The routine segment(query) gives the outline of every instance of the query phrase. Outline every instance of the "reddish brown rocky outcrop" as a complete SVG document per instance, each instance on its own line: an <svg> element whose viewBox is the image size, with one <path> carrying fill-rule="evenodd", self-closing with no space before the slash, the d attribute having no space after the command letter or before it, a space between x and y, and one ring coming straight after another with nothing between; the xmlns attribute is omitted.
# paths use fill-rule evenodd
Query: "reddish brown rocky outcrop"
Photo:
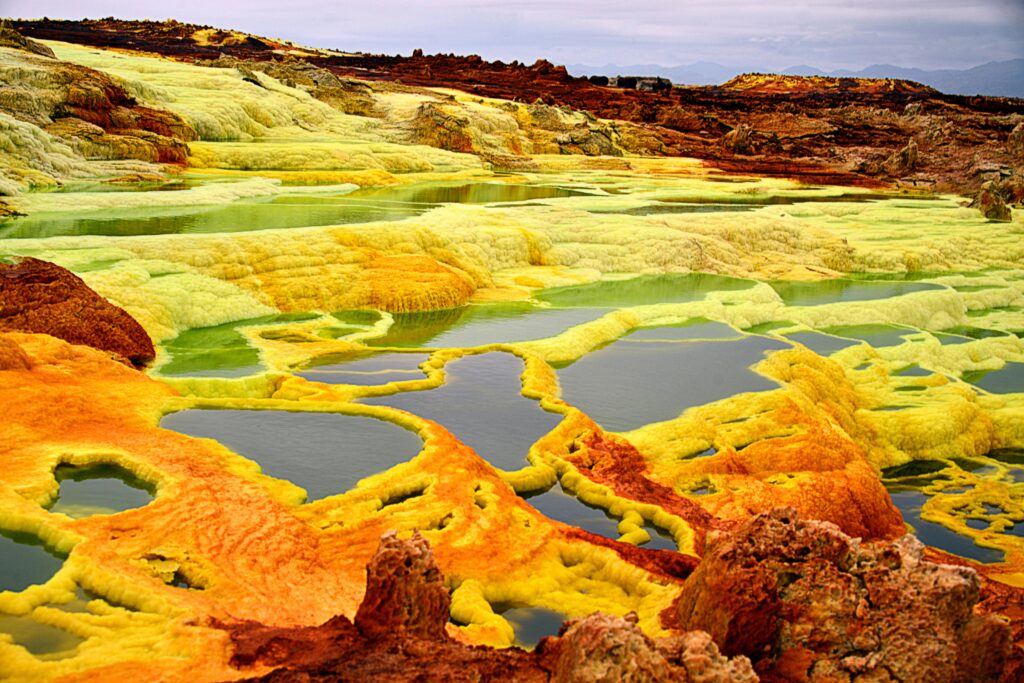
<svg viewBox="0 0 1024 683"><path fill-rule="evenodd" d="M676 682L725 683L756 683L758 678L746 657L727 658L722 655L707 633L697 631L653 641L643 634L635 624L635 614L624 618L601 614L595 614L585 618L570 620L563 625L558 638L544 640L540 649L542 657L550 662L551 680L560 683L610 683L614 681Z"/></svg>
<svg viewBox="0 0 1024 683"><path fill-rule="evenodd" d="M367 567L368 587L354 624L341 615L318 627L278 628L247 622L215 625L228 631L234 645L233 665L241 669L274 667L274 671L252 680L281 682L302 681L496 681L580 683L623 681L726 683L753 683L758 680L747 658L724 658L706 633L693 633L652 641L639 630L633 617L622 618L599 614L565 623L558 637L543 638L534 652L463 645L447 637L448 594L427 542L417 534L405 542L392 533L383 536L378 551Z"/></svg>
<svg viewBox="0 0 1024 683"><path fill-rule="evenodd" d="M401 541L393 531L383 536L373 561L367 567L367 583L366 592L355 618L355 625L363 635L371 639L390 638L415 638L425 640L443 641L447 639L445 628L449 615L450 597L428 543L416 532L409 541Z"/></svg>
<svg viewBox="0 0 1024 683"><path fill-rule="evenodd" d="M126 312L110 303L87 286L80 278L60 266L34 258L15 258L0 262L0 330L48 334L75 344L87 345L110 353L120 360L142 366L155 357L154 347L145 330Z"/></svg>
<svg viewBox="0 0 1024 683"><path fill-rule="evenodd" d="M233 666L264 672L253 681L550 681L580 683L623 681L669 681L715 683L766 681L946 683L1020 680L1021 656L1010 648L1010 627L997 617L978 614L979 576L963 565L938 564L923 558L924 546L910 535L893 542L860 543L829 523L799 520L793 510L779 509L757 516L736 531L712 535L707 555L684 587L676 606L681 628L670 638L650 639L637 628L634 614L625 618L598 614L564 623L557 637L543 637L534 652L463 645L447 636L448 602L444 581L425 540L416 535L406 542L388 533L367 568L368 586L354 624L341 615L318 627L279 628L248 622L214 624L228 632L234 644ZM1003 611L1020 602L1018 591L1007 586L984 599Z"/></svg>
<svg viewBox="0 0 1024 683"><path fill-rule="evenodd" d="M7 20L2 20L0 23L0 47L8 47L25 51L45 57L56 59L55 55L51 49L41 43L26 38L9 26Z"/></svg>
<svg viewBox="0 0 1024 683"><path fill-rule="evenodd" d="M864 544L843 534L833 524L798 519L794 510L780 509L755 517L731 535L712 536L703 562L687 581L677 605L683 628L706 630L728 655L749 654L765 681L827 681L976 682L1000 680L1011 653L1009 625L996 617L975 615L974 608L979 599L979 576L967 567L936 564L923 559L924 546L910 535L893 542Z"/></svg>

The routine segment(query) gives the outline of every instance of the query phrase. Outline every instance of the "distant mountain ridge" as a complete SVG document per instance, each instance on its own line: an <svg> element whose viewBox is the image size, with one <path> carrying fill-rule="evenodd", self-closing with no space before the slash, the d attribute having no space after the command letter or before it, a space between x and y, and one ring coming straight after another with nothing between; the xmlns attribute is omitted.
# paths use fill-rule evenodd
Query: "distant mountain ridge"
<svg viewBox="0 0 1024 683"><path fill-rule="evenodd" d="M927 70L884 64L872 65L858 71L845 70L825 71L809 65L794 66L780 72L785 75L873 78L893 78L915 81L949 94L998 96L1024 98L1024 58L1005 61L991 62L968 69ZM741 73L764 70L756 67L743 68L726 66L711 62L695 62L691 64L668 67L652 64L595 66L579 64L565 65L572 75L647 75L668 78L674 83L700 85L720 84Z"/></svg>

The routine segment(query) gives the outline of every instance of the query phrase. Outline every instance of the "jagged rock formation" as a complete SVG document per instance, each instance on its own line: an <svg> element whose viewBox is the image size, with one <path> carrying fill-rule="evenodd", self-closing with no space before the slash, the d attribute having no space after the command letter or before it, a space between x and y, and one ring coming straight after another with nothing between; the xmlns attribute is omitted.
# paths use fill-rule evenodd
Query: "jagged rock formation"
<svg viewBox="0 0 1024 683"><path fill-rule="evenodd" d="M972 614L979 595L979 579L971 569L923 561L921 544L909 535L892 544L861 545L828 523L798 520L794 510L780 509L757 516L736 532L722 535L685 585L676 607L685 630L671 637L651 640L637 628L635 616L618 617L602 614L566 621L557 637L545 637L533 652L464 646L451 641L446 633L448 595L427 543L417 535L407 542L387 533L367 568L368 586L354 624L339 616L319 627L292 629L266 627L250 622L217 625L230 633L234 646L233 664L242 669L272 666L275 670L254 680L281 681L418 680L503 680L590 683L610 681L675 681L751 683L758 681L831 681L970 682L997 681L1010 664L1009 627L997 618ZM755 658L757 674L743 653Z"/></svg>
<svg viewBox="0 0 1024 683"><path fill-rule="evenodd" d="M696 631L686 632L681 635L652 641L635 626L635 614L622 618L598 613L585 618L570 620L563 625L558 638L543 641L541 656L551 662L552 680L558 683L602 683L616 681L682 682L721 683L755 683L759 680L746 657L740 656L730 659L721 655L718 648L707 633Z"/></svg>
<svg viewBox="0 0 1024 683"><path fill-rule="evenodd" d="M982 184L974 171L987 165L1011 165L1016 153L1005 142L1024 110L1019 99L948 96L920 84L889 79L814 78L752 74L742 75L719 87L614 88L569 76L564 69L543 60L531 65L485 61L476 56L424 55L405 57L301 50L287 43L185 24L102 20L16 22L16 26L32 36L106 47L130 47L190 60L214 60L223 55L270 64L300 58L313 67L339 76L382 81L401 81L404 85L457 88L474 95L568 107L638 126L654 139L639 140L632 131L617 144L636 142L638 152L699 157L727 171L794 177L814 183L878 185L892 177L884 162L904 149L909 138L920 148L914 179L945 191L973 194ZM562 140L569 152L610 154L604 141L580 130ZM742 153L720 143L722 135L742 125L750 126L752 145Z"/></svg>
<svg viewBox="0 0 1024 683"><path fill-rule="evenodd" d="M316 628L271 628L250 622L215 624L229 633L235 648L231 663L240 669L270 667L275 670L251 680L280 682L381 680L390 681L472 681L503 680L529 682L586 683L633 681L696 683L755 683L758 679L746 657L724 658L707 633L691 632L652 641L636 625L635 614L622 618L599 613L565 622L558 636L544 638L533 653L514 648L504 650L458 644L447 635L449 595L428 544L417 532L410 540L400 540L393 531L382 536L380 546L367 567L367 589L354 624L341 615Z"/></svg>
<svg viewBox="0 0 1024 683"><path fill-rule="evenodd" d="M889 157L883 164L883 168L888 175L895 178L901 177L913 171L918 166L918 147L915 141L911 138L906 146Z"/></svg>
<svg viewBox="0 0 1024 683"><path fill-rule="evenodd" d="M998 184L994 181L987 181L980 188L971 205L979 209L986 219L998 221L1010 221L1012 216L1010 208L1007 206L1002 194L999 189Z"/></svg>
<svg viewBox="0 0 1024 683"><path fill-rule="evenodd" d="M687 581L677 605L683 628L707 630L727 655L749 654L759 672L770 680L842 681L881 680L921 683L936 681L998 681L1010 654L1010 629L998 617L974 615L973 608L979 599L979 578L974 571L956 566L934 564L923 559L924 546L910 535L891 543L859 543L828 523L800 520L793 509L780 509L756 517L729 536L714 537L702 562Z"/></svg>
<svg viewBox="0 0 1024 683"><path fill-rule="evenodd" d="M450 607L450 597L427 541L416 532L409 541L401 541L394 532L389 532L383 536L374 559L367 567L367 583L366 594L355 617L355 625L363 635L369 638L404 637L426 640L446 640L445 628Z"/></svg>
<svg viewBox="0 0 1024 683"><path fill-rule="evenodd" d="M748 154L752 151L751 142L752 130L750 126L745 123L742 123L725 135L722 140L724 146L733 153L740 154Z"/></svg>
<svg viewBox="0 0 1024 683"><path fill-rule="evenodd" d="M0 331L9 332L15 331L48 334L75 344L82 344L105 351L122 360L137 365L148 363L156 356L152 342L140 325L125 311L113 305L94 292L79 278L65 268L34 258L18 258L0 262Z"/></svg>

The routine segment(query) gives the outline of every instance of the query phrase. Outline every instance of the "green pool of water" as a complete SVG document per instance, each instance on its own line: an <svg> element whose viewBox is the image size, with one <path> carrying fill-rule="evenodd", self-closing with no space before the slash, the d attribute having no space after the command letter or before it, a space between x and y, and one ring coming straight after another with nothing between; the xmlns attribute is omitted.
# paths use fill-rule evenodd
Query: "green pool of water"
<svg viewBox="0 0 1024 683"><path fill-rule="evenodd" d="M187 233L221 233L401 220L421 213L446 203L471 203L514 202L532 199L565 197L587 194L576 190L550 186L530 186L495 183L470 182L466 183L426 183L408 186L369 188L341 195L279 195L274 197L242 200L223 205L162 207L124 210L110 209L79 212L42 212L0 223L0 238L30 238L79 235L130 236Z"/></svg>
<svg viewBox="0 0 1024 683"><path fill-rule="evenodd" d="M750 366L762 360L767 352L792 347L784 341L756 336L747 336L734 341L676 342L640 342L620 341L591 353L558 372L564 401L582 410L605 428L614 431L625 431L650 423L674 418L690 407L706 404L743 392L775 389L779 385L751 371Z"/></svg>
<svg viewBox="0 0 1024 683"><path fill-rule="evenodd" d="M524 372L523 360L511 354L495 352L453 360L445 366L447 377L444 385L427 391L402 392L392 395L362 399L362 403L399 408L439 423L495 467L510 471L520 469L528 464L526 457L531 446L560 422L562 416L542 410L537 402L522 396L520 375Z"/></svg>
<svg viewBox="0 0 1024 683"><path fill-rule="evenodd" d="M677 203L656 203L627 209L611 210L590 209L589 213L642 216L672 214L734 212L743 212L759 209L760 205L747 204L687 203L681 202Z"/></svg>
<svg viewBox="0 0 1024 683"><path fill-rule="evenodd" d="M900 369L893 374L909 377L923 377L930 376L936 373L931 370L922 367L916 364L912 364Z"/></svg>
<svg viewBox="0 0 1024 683"><path fill-rule="evenodd" d="M682 325L651 327L637 329L627 335L628 339L636 341L647 340L661 341L666 340L674 341L708 339L734 339L744 336L734 328L726 324L702 319L694 319Z"/></svg>
<svg viewBox="0 0 1024 683"><path fill-rule="evenodd" d="M9 634L16 643L40 659L49 661L67 658L73 656L76 648L84 639L58 628L40 623L28 616L15 616L0 614L0 632Z"/></svg>
<svg viewBox="0 0 1024 683"><path fill-rule="evenodd" d="M291 314L271 315L231 322L215 326L187 330L162 345L171 357L166 363L158 368L160 374L170 376L236 377L249 375L264 371L258 350L250 345L239 328L251 325L293 322L315 318L316 314L292 313Z"/></svg>
<svg viewBox="0 0 1024 683"><path fill-rule="evenodd" d="M667 274L643 276L621 280L605 280L584 284L544 289L534 295L535 299L560 307L609 307L616 308L663 303L678 303L702 300L710 292L745 290L757 284L751 280L711 274L688 273L684 274Z"/></svg>
<svg viewBox="0 0 1024 683"><path fill-rule="evenodd" d="M178 179L165 182L144 182L122 183L96 182L74 182L66 183L60 187L38 190L39 193L53 193L62 194L85 193L142 192L161 192L186 190L201 185L202 181L194 179Z"/></svg>
<svg viewBox="0 0 1024 683"><path fill-rule="evenodd" d="M295 374L308 380L333 384L378 385L394 381L407 381L425 378L425 373L417 367L428 359L428 354L406 353L381 353L370 356L335 362L330 358L321 359L320 363L311 366Z"/></svg>
<svg viewBox="0 0 1024 683"><path fill-rule="evenodd" d="M602 509L587 505L574 496L567 493L557 484L544 492L523 497L528 503L548 518L585 530L596 535L615 540L620 537L618 530L619 519L612 516Z"/></svg>
<svg viewBox="0 0 1024 683"><path fill-rule="evenodd" d="M38 537L27 534L0 530L0 557L3 561L0 565L0 591L21 591L31 585L44 583L62 567L63 559L46 547Z"/></svg>
<svg viewBox="0 0 1024 683"><path fill-rule="evenodd" d="M970 326L956 326L942 331L948 335L952 335L962 337L966 337L968 341L988 338L1009 336L1009 333L988 328L982 328Z"/></svg>
<svg viewBox="0 0 1024 683"><path fill-rule="evenodd" d="M797 281L777 281L769 283L787 305L797 306L816 305L845 301L857 301L886 299L914 292L946 289L941 285L917 282L893 281L889 282L875 280L863 281L844 279L834 279L813 282Z"/></svg>
<svg viewBox="0 0 1024 683"><path fill-rule="evenodd" d="M49 507L49 511L66 514L74 519L97 514L110 514L144 506L155 497L155 488L149 483L139 479L119 466L107 464L84 467L59 466L54 473L60 485L59 494Z"/></svg>
<svg viewBox="0 0 1024 683"><path fill-rule="evenodd" d="M1003 394L1008 393L1024 393L1024 363L1008 362L999 370L964 373L963 380L991 393Z"/></svg>
<svg viewBox="0 0 1024 683"><path fill-rule="evenodd" d="M824 333L808 331L809 332L800 332L784 335L786 339L802 344L819 355L826 356L830 355L842 349L859 344L859 342L849 339L845 339Z"/></svg>
<svg viewBox="0 0 1024 683"><path fill-rule="evenodd" d="M650 541L641 544L641 547L652 549L678 551L678 545L675 540L668 531L651 524L646 524L644 527L650 537Z"/></svg>
<svg viewBox="0 0 1024 683"><path fill-rule="evenodd" d="M470 305L456 309L416 313L395 314L393 324L385 335L367 341L368 345L378 347L435 347L472 347L491 343L534 340L554 336L575 325L597 319L609 311L602 309L545 309L526 302L497 304Z"/></svg>
<svg viewBox="0 0 1024 683"><path fill-rule="evenodd" d="M327 413L230 410L187 410L168 415L161 421L161 427L193 436L215 439L235 452L259 463L266 475L290 481L306 490L310 501L347 491L361 479L412 459L422 449L422 442L417 435L391 423L366 417Z"/></svg>
<svg viewBox="0 0 1024 683"><path fill-rule="evenodd" d="M863 341L876 348L890 346L895 346L904 343L903 337L919 331L913 328L882 324L867 325L856 325L838 326L823 328L823 332L834 336Z"/></svg>

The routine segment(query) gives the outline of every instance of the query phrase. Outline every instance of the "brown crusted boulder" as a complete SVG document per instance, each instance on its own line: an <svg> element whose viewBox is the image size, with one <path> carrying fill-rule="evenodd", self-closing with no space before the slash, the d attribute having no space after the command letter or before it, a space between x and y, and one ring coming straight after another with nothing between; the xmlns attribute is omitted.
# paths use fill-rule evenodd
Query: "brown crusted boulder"
<svg viewBox="0 0 1024 683"><path fill-rule="evenodd" d="M427 102L419 106L411 123L414 138L414 142L456 152L473 153L474 145L470 130L470 121L465 117L449 113L437 104Z"/></svg>
<svg viewBox="0 0 1024 683"><path fill-rule="evenodd" d="M1024 156L1024 122L1020 122L1014 127L1008 136L1007 141L1007 145L1010 151L1019 156Z"/></svg>
<svg viewBox="0 0 1024 683"><path fill-rule="evenodd" d="M975 616L973 609L979 598L980 580L972 569L923 561L924 546L910 535L893 542L861 543L827 522L801 521L793 509L778 509L755 517L734 533L711 536L705 558L686 583L676 607L683 628L707 630L727 655L748 654L759 672L770 680L793 680L814 682L891 681L909 683L998 681L1010 650L1008 625L993 616Z"/></svg>
<svg viewBox="0 0 1024 683"><path fill-rule="evenodd" d="M722 656L708 634L701 632L689 632L679 636L651 641L636 625L635 614L623 618L598 613L585 618L570 620L563 625L558 639L544 639L540 645L541 657L551 662L552 680L556 683L670 682L731 683L756 683L758 679L748 659L742 656L731 659Z"/></svg>
<svg viewBox="0 0 1024 683"><path fill-rule="evenodd" d="M1012 212L1006 204L1001 187L994 180L983 183L970 206L979 209L986 219L997 221L1010 221L1012 217Z"/></svg>
<svg viewBox="0 0 1024 683"><path fill-rule="evenodd" d="M918 164L918 148L916 142L911 138L905 147L894 153L883 162L882 167L887 174L892 177L901 177L914 170Z"/></svg>
<svg viewBox="0 0 1024 683"><path fill-rule="evenodd" d="M122 309L115 306L93 291L78 277L66 269L48 262L28 257L0 260L0 330L47 334L75 344L87 345L109 353L123 361L142 366L155 358L155 351L151 340L141 325Z"/></svg>
<svg viewBox="0 0 1024 683"><path fill-rule="evenodd" d="M383 536L376 554L367 567L368 586L354 623L341 614L319 626L280 627L245 621L226 623L215 621L211 625L227 632L233 644L231 663L244 676L247 671L258 671L254 680L278 683L334 683L343 681L444 682L597 683L602 682L755 683L758 679L746 657L724 658L707 633L688 633L652 641L637 628L635 615L625 618L596 614L564 623L559 636L543 638L533 652L514 647L505 649L466 645L446 636L445 628L449 617L449 597L428 543L418 533L404 542L391 531Z"/></svg>
<svg viewBox="0 0 1024 683"><path fill-rule="evenodd" d="M751 127L745 123L741 123L724 135L722 139L722 145L731 152L743 155L752 153L753 149L752 144L753 131Z"/></svg>
<svg viewBox="0 0 1024 683"><path fill-rule="evenodd" d="M417 531L408 542L400 540L394 531L382 536L378 550L367 568L367 583L366 592L355 618L355 624L362 634L368 638L411 637L426 640L448 640L445 630L450 608L450 597L428 543Z"/></svg>

